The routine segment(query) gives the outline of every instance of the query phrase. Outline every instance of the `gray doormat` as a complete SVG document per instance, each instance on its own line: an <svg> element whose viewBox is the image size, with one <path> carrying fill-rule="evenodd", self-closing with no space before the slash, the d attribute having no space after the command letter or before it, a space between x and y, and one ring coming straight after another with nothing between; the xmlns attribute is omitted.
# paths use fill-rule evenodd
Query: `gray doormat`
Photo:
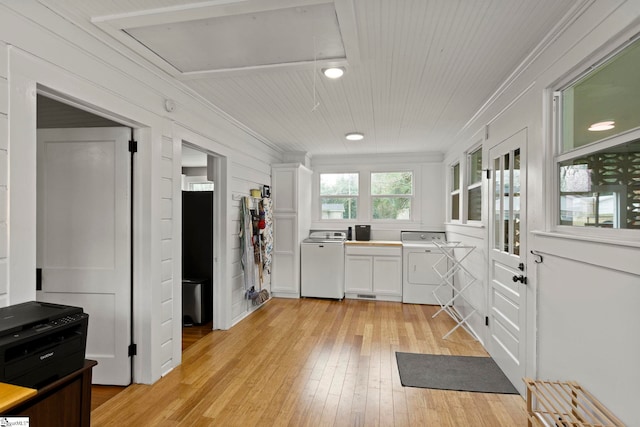
<svg viewBox="0 0 640 427"><path fill-rule="evenodd" d="M518 392L500 369L493 359L489 357L474 357L408 353L396 352L396 356L402 385L412 387L489 393L518 394Z"/></svg>

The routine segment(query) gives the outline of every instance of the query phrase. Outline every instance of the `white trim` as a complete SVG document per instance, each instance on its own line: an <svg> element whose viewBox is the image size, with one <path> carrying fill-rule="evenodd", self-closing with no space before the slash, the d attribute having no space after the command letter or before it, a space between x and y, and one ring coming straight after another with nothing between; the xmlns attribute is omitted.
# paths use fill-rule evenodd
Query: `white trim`
<svg viewBox="0 0 640 427"><path fill-rule="evenodd" d="M9 67L12 78L10 112L9 117L10 141L21 141L11 145L10 178L10 235L9 284L35 283L35 245L35 178L36 94L39 88L47 93L67 94L69 100L79 100L78 105L94 105L89 108L104 111L119 111L113 115L121 120L125 116L136 117L127 124L136 128L142 121L161 128L156 117L103 89L78 78L51 64L42 61L14 47L9 47ZM156 342L160 331L152 329L153 319L159 316L160 305L154 303L160 296L160 287L151 285L159 282L159 269L152 266L154 243L149 239L141 239L140 236L152 236L153 225L159 209L151 210L151 184L160 168L153 168L153 151L140 150L136 158L134 212L134 310L134 336L138 345L138 356L134 358L134 382L151 383L160 377ZM15 303L35 299L35 287L13 285L10 290L11 303ZM153 134L147 131L139 132L135 135L141 147L154 147L161 145L153 143Z"/></svg>
<svg viewBox="0 0 640 427"><path fill-rule="evenodd" d="M214 194L214 220L213 224L214 234L214 249L213 301L213 329L229 329L232 325L231 312L232 300L227 284L232 282L230 276L232 269L228 262L229 248L233 247L229 239L229 219L227 213L230 199L229 186L230 179L227 158L217 153L217 144L213 141L196 133L190 131L178 125L174 125L174 138L179 141L180 146L184 144L206 152L215 158L214 163L214 169L215 175L214 180L216 184ZM182 251L181 238L176 243L176 250ZM181 291L181 282L175 292ZM181 176L178 170L177 177Z"/></svg>

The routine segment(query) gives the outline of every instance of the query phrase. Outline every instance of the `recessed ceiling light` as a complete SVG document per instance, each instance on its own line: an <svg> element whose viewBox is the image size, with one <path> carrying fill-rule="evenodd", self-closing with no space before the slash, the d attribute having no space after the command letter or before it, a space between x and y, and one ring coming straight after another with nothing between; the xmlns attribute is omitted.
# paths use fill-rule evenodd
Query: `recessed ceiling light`
<svg viewBox="0 0 640 427"><path fill-rule="evenodd" d="M602 121L604 122L600 122L592 124L588 129L590 131L603 131L612 129L616 126L614 121Z"/></svg>
<svg viewBox="0 0 640 427"><path fill-rule="evenodd" d="M336 79L341 77L343 76L345 72L345 68L343 67L329 67L331 68L326 68L322 69L323 74L328 78L332 79Z"/></svg>
<svg viewBox="0 0 640 427"><path fill-rule="evenodd" d="M346 139L352 141L358 141L363 139L364 138L364 134L363 133L355 132L350 132L352 133L347 133L345 136Z"/></svg>

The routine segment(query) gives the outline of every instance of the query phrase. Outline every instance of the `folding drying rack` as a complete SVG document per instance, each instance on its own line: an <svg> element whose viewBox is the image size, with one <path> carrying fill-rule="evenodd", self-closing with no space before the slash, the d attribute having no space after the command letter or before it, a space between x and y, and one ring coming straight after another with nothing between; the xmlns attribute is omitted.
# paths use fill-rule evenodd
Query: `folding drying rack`
<svg viewBox="0 0 640 427"><path fill-rule="evenodd" d="M467 321L478 309L465 297L464 293L477 279L462 263L473 251L477 247L468 245L464 245L460 242L453 241L439 242L435 240L432 243L441 250L443 256L432 266L442 281L433 291L433 295L440 305L440 309L431 317L434 318L438 315L443 312L447 313L457 324L448 332L442 337L445 339L458 328L462 326L470 335L476 339L478 338L469 326ZM453 305L456 300L464 300L470 309L464 316L455 309ZM452 297L446 301L442 301L438 294L443 289L450 290ZM458 272L462 272L462 283L457 287L454 286L454 277ZM447 266L446 272L442 273L438 270L438 266L443 264Z"/></svg>

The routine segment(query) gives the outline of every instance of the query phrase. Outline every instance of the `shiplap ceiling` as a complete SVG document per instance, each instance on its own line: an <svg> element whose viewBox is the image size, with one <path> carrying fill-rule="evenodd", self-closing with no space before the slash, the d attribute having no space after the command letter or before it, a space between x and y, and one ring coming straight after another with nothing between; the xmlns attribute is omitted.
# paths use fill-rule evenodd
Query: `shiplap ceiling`
<svg viewBox="0 0 640 427"><path fill-rule="evenodd" d="M133 51L205 98L268 142L284 151L305 152L312 156L326 155L445 152L456 135L501 85L561 24L564 18L584 4L584 0L221 0L197 2L184 0L39 0L45 5L68 19L81 21L81 27L93 26L112 44ZM328 64L343 65L348 72L339 80L329 80L320 75L320 69ZM365 140L357 142L347 142L343 136L350 131L364 132Z"/></svg>

